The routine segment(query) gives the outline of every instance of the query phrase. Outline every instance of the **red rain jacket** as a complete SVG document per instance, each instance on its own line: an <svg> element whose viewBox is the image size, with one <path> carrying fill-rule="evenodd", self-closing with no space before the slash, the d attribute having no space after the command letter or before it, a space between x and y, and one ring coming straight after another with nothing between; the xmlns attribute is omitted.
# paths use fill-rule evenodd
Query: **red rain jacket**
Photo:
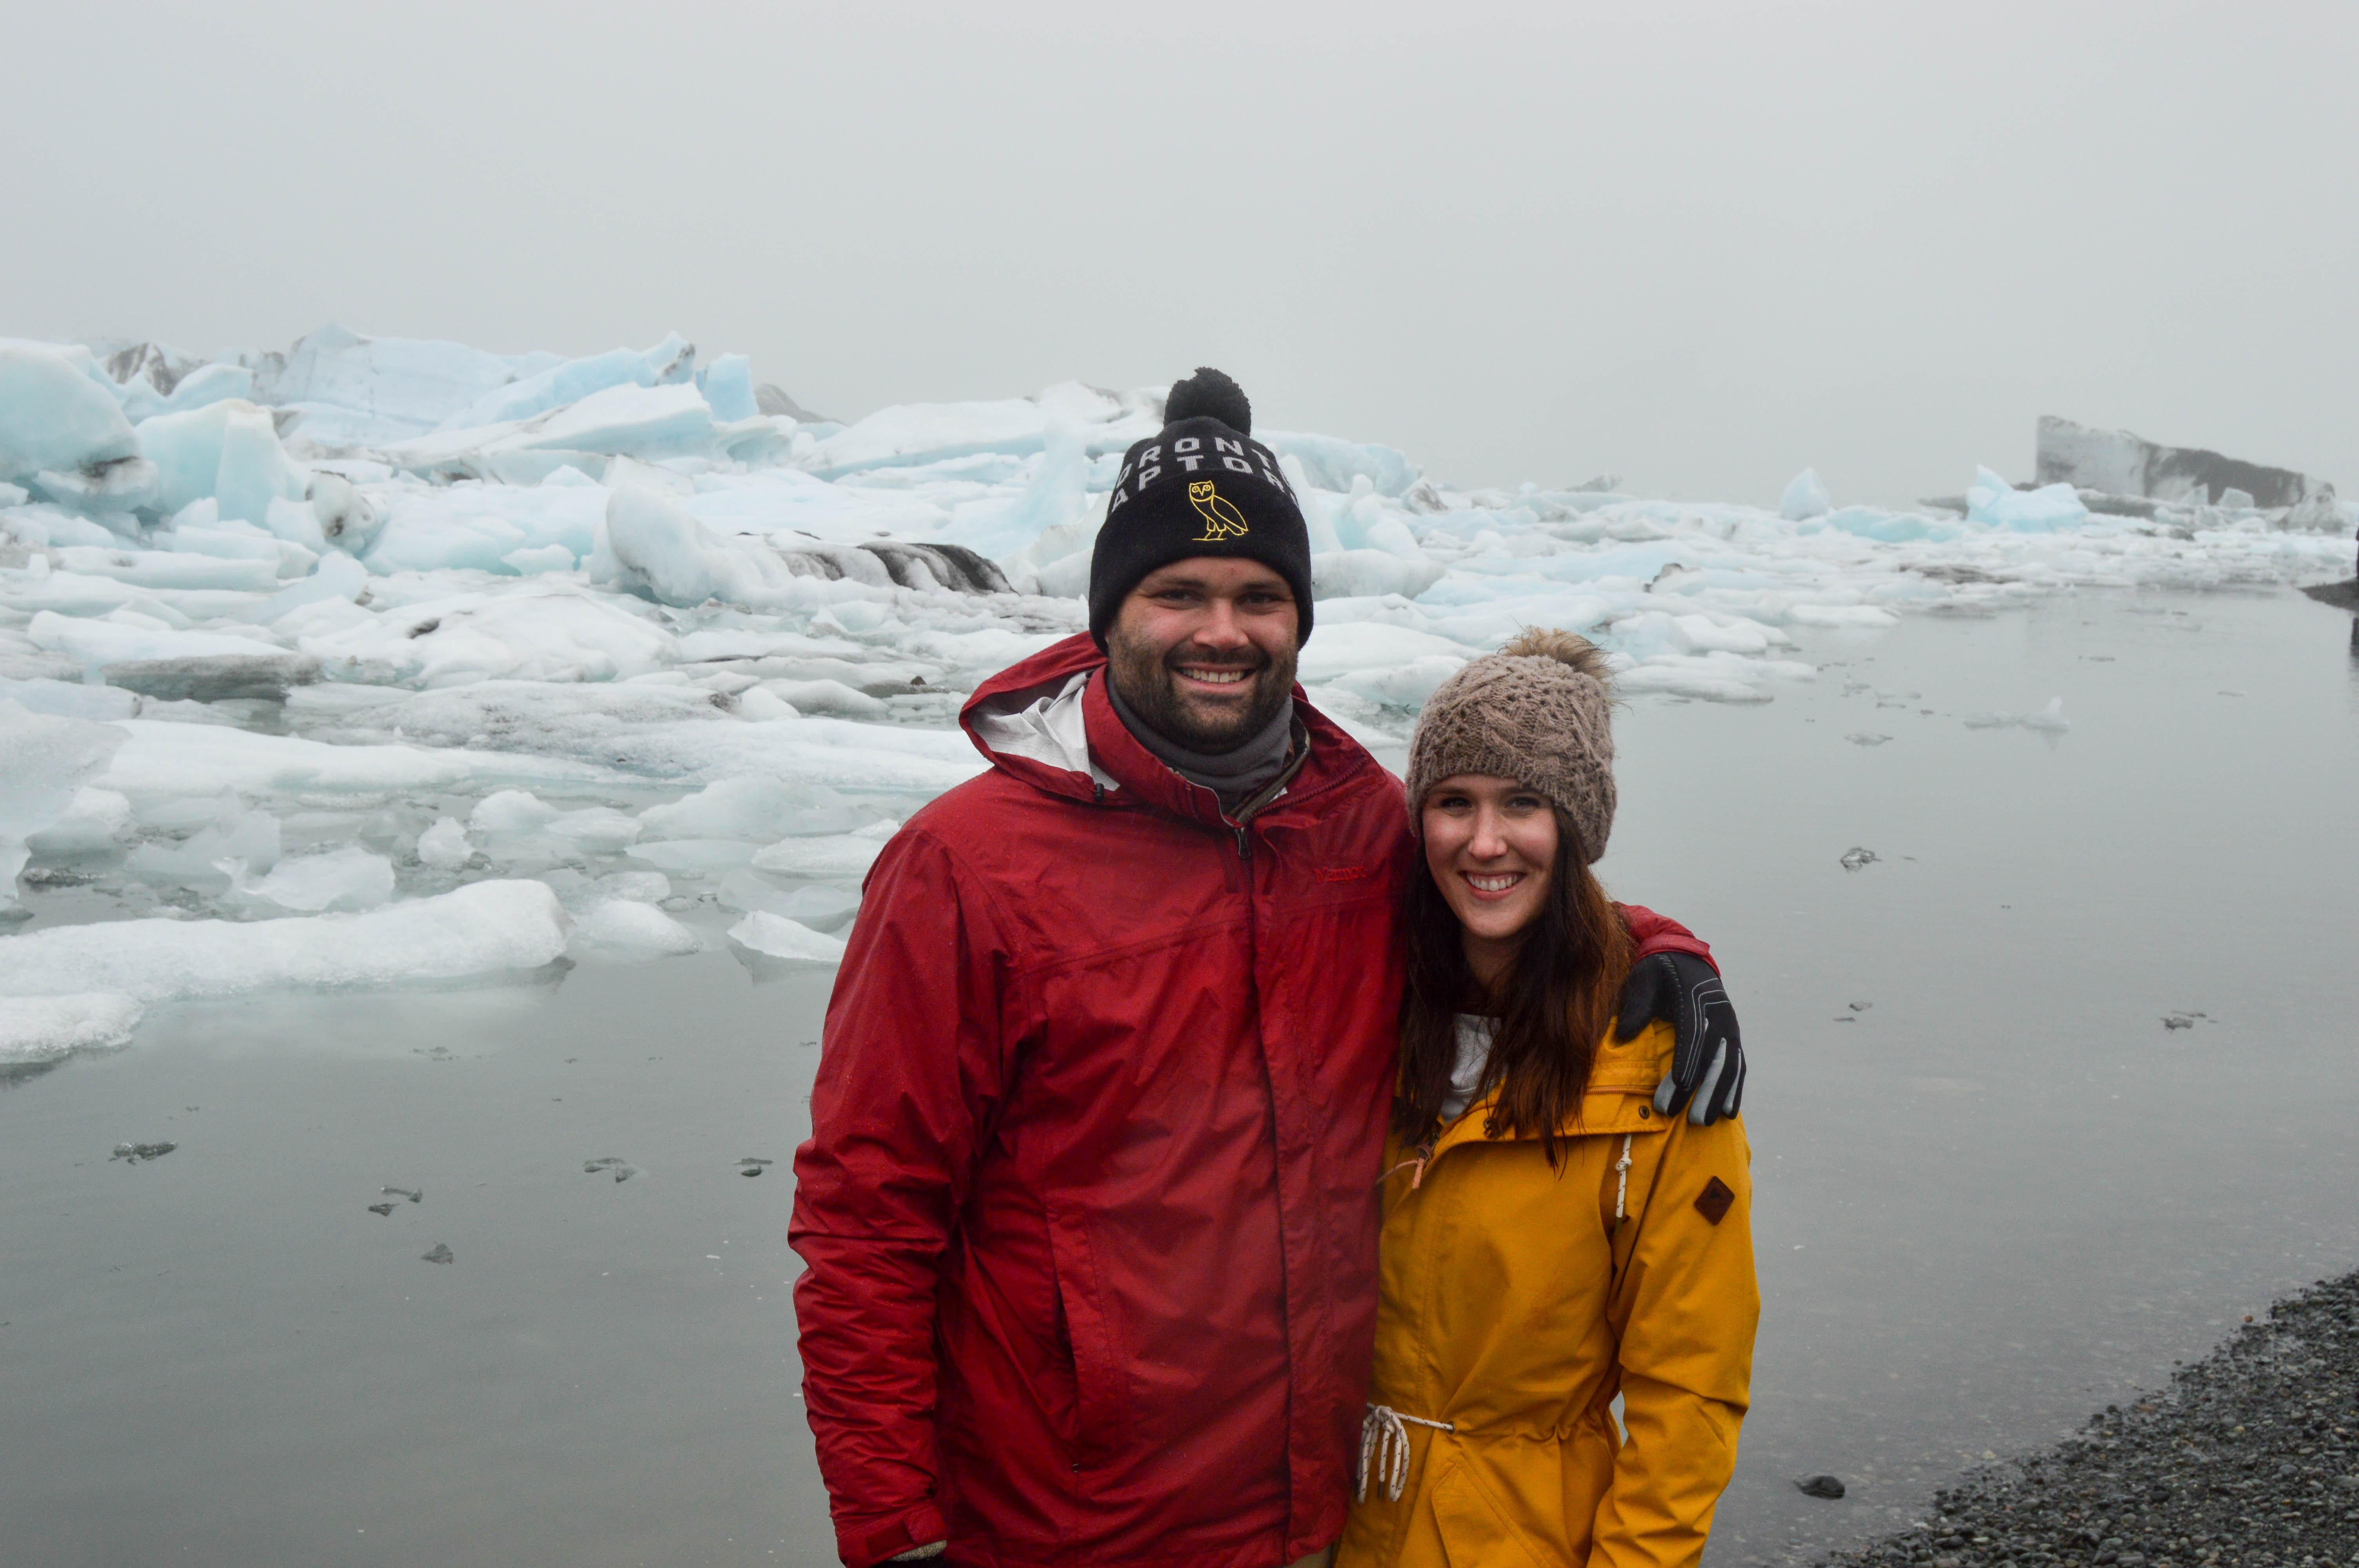
<svg viewBox="0 0 2359 1568"><path fill-rule="evenodd" d="M1391 1096L1399 985L1390 935L1397 893L1415 859L1400 784L1295 692L1310 752L1285 794L1242 827L1139 745L1110 708L1096 646L1076 635L1004 672L976 692L961 717L994 767L917 813L875 861L829 1008L810 1141L799 1150L791 1242L808 1265L795 1290L806 1400L843 1562L858 1568L946 1537L951 1564L1277 1568L1339 1536L1368 1376L1376 1303L1377 1175ZM1054 762L993 750L976 731L979 711L1013 712L1082 675L1087 751ZM1675 924L1625 907L1642 950L1707 950Z"/></svg>

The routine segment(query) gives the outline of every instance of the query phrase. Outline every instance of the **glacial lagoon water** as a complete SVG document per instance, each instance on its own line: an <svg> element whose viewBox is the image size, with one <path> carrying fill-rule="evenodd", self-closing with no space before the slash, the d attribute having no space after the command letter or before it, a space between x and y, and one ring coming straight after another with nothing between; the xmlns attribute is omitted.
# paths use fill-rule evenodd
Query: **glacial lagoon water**
<svg viewBox="0 0 2359 1568"><path fill-rule="evenodd" d="M1821 675L1756 708L1642 699L1620 720L1622 809L1604 876L1618 895L1672 913L1714 942L1746 1026L1764 1306L1753 1410L1708 1564L1787 1563L1910 1519L1961 1468L2043 1444L2205 1349L2283 1290L2359 1266L2359 1054L2350 1021L2359 1005L2359 666L2348 614L2277 591L2067 594L2024 610L1809 639ZM796 1388L786 1223L828 976L713 953L457 993L285 997L155 1011L130 1048L11 1079L0 1104L0 1558L10 1564L824 1564L835 1561ZM1847 1480L1843 1501L1803 1498L1790 1479L1824 1470ZM1967 720L2042 713L2060 697L2065 730ZM117 1143L171 1141L172 1152L137 1164L108 1157Z"/></svg>

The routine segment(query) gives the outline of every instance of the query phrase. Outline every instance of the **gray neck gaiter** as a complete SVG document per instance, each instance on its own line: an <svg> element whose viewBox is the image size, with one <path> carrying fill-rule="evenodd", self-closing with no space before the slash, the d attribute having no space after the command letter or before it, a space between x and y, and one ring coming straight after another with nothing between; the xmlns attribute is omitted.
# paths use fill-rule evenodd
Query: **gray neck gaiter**
<svg viewBox="0 0 2359 1568"><path fill-rule="evenodd" d="M1283 706L1268 726L1229 752L1210 755L1182 747L1149 726L1127 706L1109 673L1106 679L1107 692L1118 718L1144 748L1184 779L1215 793L1225 809L1234 809L1270 784L1285 769L1290 756L1294 714L1291 701Z"/></svg>

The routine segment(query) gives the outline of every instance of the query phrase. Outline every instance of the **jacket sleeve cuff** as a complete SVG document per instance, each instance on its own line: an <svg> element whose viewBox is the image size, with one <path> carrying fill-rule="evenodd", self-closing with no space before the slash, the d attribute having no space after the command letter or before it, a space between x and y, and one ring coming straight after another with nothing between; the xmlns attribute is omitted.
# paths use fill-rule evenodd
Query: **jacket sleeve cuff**
<svg viewBox="0 0 2359 1568"><path fill-rule="evenodd" d="M940 1509L930 1500L915 1506L899 1514L871 1519L858 1523L840 1520L837 1529L840 1559L849 1568L870 1568L915 1547L946 1540L950 1533Z"/></svg>

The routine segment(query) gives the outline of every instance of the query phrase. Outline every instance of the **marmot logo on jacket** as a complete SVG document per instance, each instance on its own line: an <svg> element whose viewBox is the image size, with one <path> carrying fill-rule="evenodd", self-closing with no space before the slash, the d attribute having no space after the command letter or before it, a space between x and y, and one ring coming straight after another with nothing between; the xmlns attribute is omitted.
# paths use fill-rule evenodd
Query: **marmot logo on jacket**
<svg viewBox="0 0 2359 1568"><path fill-rule="evenodd" d="M1234 504L1217 494L1213 481L1195 481L1189 483L1187 493L1191 505L1205 521L1205 530L1194 542L1210 543L1223 541L1244 535L1250 531L1246 520Z"/></svg>

